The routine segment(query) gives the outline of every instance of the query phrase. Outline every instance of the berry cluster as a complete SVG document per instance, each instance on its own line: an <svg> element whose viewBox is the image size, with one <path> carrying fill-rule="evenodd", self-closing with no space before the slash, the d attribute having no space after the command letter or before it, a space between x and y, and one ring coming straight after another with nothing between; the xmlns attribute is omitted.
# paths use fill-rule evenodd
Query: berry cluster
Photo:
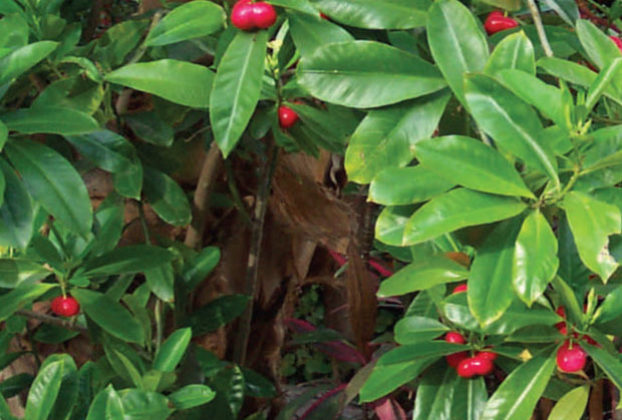
<svg viewBox="0 0 622 420"><path fill-rule="evenodd" d="M558 367L561 371L569 373L577 372L583 370L587 361L587 354L578 342L581 340L585 341L592 345L598 346L599 344L588 335L584 335L580 338L578 333L573 331L571 339L566 339L562 345L558 350L556 358ZM562 321L554 325L562 335L568 336L569 333L566 321ZM565 308L561 306L557 308L556 313L565 320L566 316Z"/></svg>
<svg viewBox="0 0 622 420"><path fill-rule="evenodd" d="M237 28L246 31L258 29L266 29L270 27L276 22L277 16L276 12L272 5L261 1L257 2L252 2L252 0L240 0L232 7L231 20L232 24Z"/></svg>
<svg viewBox="0 0 622 420"><path fill-rule="evenodd" d="M496 353L489 351L478 352L475 356L469 357L468 352L463 351L445 356L446 360L449 365L457 370L458 375L464 378L471 378L475 376L482 376L490 374L494 368L494 360L498 357ZM449 343L462 344L467 343L463 335L457 332L453 331L445 334L445 341Z"/></svg>

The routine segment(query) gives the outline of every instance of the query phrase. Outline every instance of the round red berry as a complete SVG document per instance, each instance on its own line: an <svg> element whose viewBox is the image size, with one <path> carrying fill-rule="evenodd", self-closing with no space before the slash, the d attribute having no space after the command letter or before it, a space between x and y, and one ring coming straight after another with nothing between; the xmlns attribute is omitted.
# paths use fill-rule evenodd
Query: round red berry
<svg viewBox="0 0 622 420"><path fill-rule="evenodd" d="M277 19L277 15L275 10L272 5L264 2L256 2L251 5L252 9L252 16L253 22L255 27L262 29L266 29L270 27L275 23Z"/></svg>
<svg viewBox="0 0 622 420"><path fill-rule="evenodd" d="M467 284L460 284L453 289L452 294L455 294L463 292L467 292Z"/></svg>
<svg viewBox="0 0 622 420"><path fill-rule="evenodd" d="M78 314L80 310L80 306L76 299L70 296L62 297L64 296L58 296L52 300L51 305L52 312L59 316L70 317Z"/></svg>
<svg viewBox="0 0 622 420"><path fill-rule="evenodd" d="M576 342L572 343L567 339L557 351L556 359L558 368L562 371L571 373L581 371L585 366L587 359L587 353Z"/></svg>
<svg viewBox="0 0 622 420"><path fill-rule="evenodd" d="M296 124L299 118L298 114L292 109L284 105L279 107L278 111L279 123L282 128L289 128Z"/></svg>
<svg viewBox="0 0 622 420"><path fill-rule="evenodd" d="M513 28L518 26L518 22L513 19L509 17L504 16L500 11L494 11L489 14L484 23L484 27L486 31L489 35L505 30Z"/></svg>
<svg viewBox="0 0 622 420"><path fill-rule="evenodd" d="M468 358L468 352L464 351L460 352L459 352L448 355L445 356L446 362L447 360L448 365L454 368L457 368L460 363L465 359Z"/></svg>
<svg viewBox="0 0 622 420"><path fill-rule="evenodd" d="M471 367L477 375L488 375L493 371L494 367L493 361L486 357L482 357L480 353L471 359Z"/></svg>
<svg viewBox="0 0 622 420"><path fill-rule="evenodd" d="M249 0L240 0L233 6L231 14L231 21L234 26L239 29L247 31L253 29L255 25L253 19L253 9L251 5Z"/></svg>
<svg viewBox="0 0 622 420"><path fill-rule="evenodd" d="M457 374L461 377L466 378L470 378L478 374L478 369L473 363L474 357L470 357L465 359L460 362L457 368Z"/></svg>
<svg viewBox="0 0 622 420"><path fill-rule="evenodd" d="M449 331L445 336L445 341L449 343L461 344L465 344L466 340L463 335L459 333L454 331Z"/></svg>
<svg viewBox="0 0 622 420"><path fill-rule="evenodd" d="M479 353L475 356L477 357L489 360L492 362L493 361L498 357L497 353L490 351L484 351Z"/></svg>

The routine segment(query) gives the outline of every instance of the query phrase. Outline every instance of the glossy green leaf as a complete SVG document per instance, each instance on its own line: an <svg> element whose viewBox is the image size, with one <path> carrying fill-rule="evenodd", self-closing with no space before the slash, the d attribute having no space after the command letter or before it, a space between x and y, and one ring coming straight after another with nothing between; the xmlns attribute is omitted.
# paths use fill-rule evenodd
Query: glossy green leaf
<svg viewBox="0 0 622 420"><path fill-rule="evenodd" d="M163 372L173 372L176 367L179 363L184 355L192 337L192 332L190 328L182 328L184 329L179 329L172 333L161 346L156 355L153 364L153 368Z"/></svg>
<svg viewBox="0 0 622 420"><path fill-rule="evenodd" d="M51 412L60 389L63 375L64 365L64 361L56 361L45 366L39 371L29 391L24 416L30 420L46 420Z"/></svg>
<svg viewBox="0 0 622 420"><path fill-rule="evenodd" d="M345 168L351 181L363 184L369 183L379 172L387 168L404 166L412 160L412 147L419 141L430 137L437 127L449 99L447 92L438 93L378 110L370 111L360 124L352 135L345 156Z"/></svg>
<svg viewBox="0 0 622 420"><path fill-rule="evenodd" d="M579 18L579 12L577 4L574 0L544 0L544 4L551 8L554 11L569 25L574 26L576 22Z"/></svg>
<svg viewBox="0 0 622 420"><path fill-rule="evenodd" d="M488 394L486 388L486 384L483 377L476 377L469 380L460 380L455 384L454 397L451 411L461 418L467 420L478 420L488 398Z"/></svg>
<svg viewBox="0 0 622 420"><path fill-rule="evenodd" d="M215 392L210 388L204 385L196 384L188 385L172 393L168 397L172 402L177 410L185 410L208 403L215 397Z"/></svg>
<svg viewBox="0 0 622 420"><path fill-rule="evenodd" d="M2 119L9 129L25 134L45 133L66 135L70 135L88 133L96 130L100 127L97 121L88 114L80 111L68 108L42 107L40 107L16 110L2 115Z"/></svg>
<svg viewBox="0 0 622 420"><path fill-rule="evenodd" d="M581 343L581 346L601 369L606 375L607 379L614 383L618 389L622 389L622 363L618 355L614 355L602 348L590 345L586 343Z"/></svg>
<svg viewBox="0 0 622 420"><path fill-rule="evenodd" d="M14 171L5 160L0 158L0 169L3 175L5 182L3 204L0 208L0 246L10 246L19 249L25 249L30 241L33 233L33 221L34 217L31 199L23 184Z"/></svg>
<svg viewBox="0 0 622 420"><path fill-rule="evenodd" d="M66 136L65 138L84 156L91 160L97 166L109 172L118 172L122 171L134 163L132 162L135 152L133 145L123 137L109 130L102 130L79 136Z"/></svg>
<svg viewBox="0 0 622 420"><path fill-rule="evenodd" d="M432 0L387 0L380 3L373 0L352 0L345 2L338 0L314 0L315 6L329 17L349 26L371 29L409 29L424 26L426 19L426 12Z"/></svg>
<svg viewBox="0 0 622 420"><path fill-rule="evenodd" d="M599 74L592 84L590 85L587 96L585 100L585 106L589 111L595 106L609 85L613 83L620 78L622 67L622 57L618 57L610 62Z"/></svg>
<svg viewBox="0 0 622 420"><path fill-rule="evenodd" d="M596 273L606 282L616 269L618 264L610 253L608 247L609 235L621 232L621 220L620 209L610 204L598 200L589 195L576 191L572 191L564 197L562 205L566 213L579 255L584 264L591 270Z"/></svg>
<svg viewBox="0 0 622 420"><path fill-rule="evenodd" d="M395 205L403 205L415 203L427 200L446 191L455 186L455 183L451 182L440 176L434 171L421 165L412 167L400 168L395 167L391 168L387 168L378 173L373 179L369 188L368 200L380 204L388 206Z"/></svg>
<svg viewBox="0 0 622 420"><path fill-rule="evenodd" d="M355 41L329 44L320 47L311 55L300 60L298 68L299 84L315 97L327 102L358 108L378 107L416 98L442 89L446 84L435 67L416 56L391 46L373 41Z"/></svg>
<svg viewBox="0 0 622 420"><path fill-rule="evenodd" d="M341 27L322 18L318 15L303 13L289 12L288 19L290 26L290 32L293 40L302 57L312 54L317 48L329 43L340 42L353 41L354 39L351 34Z"/></svg>
<svg viewBox="0 0 622 420"><path fill-rule="evenodd" d="M122 418L125 420L167 420L173 411L169 405L169 401L165 396L159 393L139 390L135 389L127 389L120 392L125 416Z"/></svg>
<svg viewBox="0 0 622 420"><path fill-rule="evenodd" d="M588 401L590 387L587 384L576 388L567 393L558 401L549 415L548 420L581 420Z"/></svg>
<svg viewBox="0 0 622 420"><path fill-rule="evenodd" d="M136 136L147 142L160 146L172 146L174 139L174 130L167 122L162 120L155 112L141 112L130 115L123 116L128 124Z"/></svg>
<svg viewBox="0 0 622 420"><path fill-rule="evenodd" d="M187 62L170 59L161 59L156 61L130 64L117 69L106 75L106 81L114 83L156 95L175 103L195 108L208 108L214 77L213 72L203 66Z"/></svg>
<svg viewBox="0 0 622 420"><path fill-rule="evenodd" d="M485 67L484 72L493 76L499 71L507 69L514 69L521 70L530 74L535 75L535 55L533 46L527 37L524 32L520 31L507 36L500 42L495 47Z"/></svg>
<svg viewBox="0 0 622 420"><path fill-rule="evenodd" d="M535 198L511 163L504 158L499 152L477 140L463 136L447 136L420 141L414 146L415 155L421 164L453 183L472 189L501 195L520 196Z"/></svg>
<svg viewBox="0 0 622 420"><path fill-rule="evenodd" d="M546 219L538 209L530 213L524 221L516 241L514 253L512 276L513 284L518 296L529 306L540 297L556 273L559 266L559 261L557 256L558 246L557 239L551 227Z"/></svg>
<svg viewBox="0 0 622 420"><path fill-rule="evenodd" d="M193 336L199 336L214 331L232 321L242 314L246 309L249 298L245 295L236 294L232 295L226 295L216 298L200 308L194 311L189 318L188 322L192 328Z"/></svg>
<svg viewBox="0 0 622 420"><path fill-rule="evenodd" d="M393 391L402 385L414 379L426 368L433 362L439 358L435 357L428 357L389 365L375 366L367 380L360 391L359 396L361 402L368 402L377 400Z"/></svg>
<svg viewBox="0 0 622 420"><path fill-rule="evenodd" d="M165 264L172 261L174 256L171 252L163 248L149 245L130 245L115 249L96 258L88 260L83 266L83 274L87 276L95 276L136 273L143 272L161 264Z"/></svg>
<svg viewBox="0 0 622 420"><path fill-rule="evenodd" d="M618 286L607 294L603 302L599 306L594 315L594 319L596 323L602 324L615 319L622 315L622 306L620 304L622 297L622 286Z"/></svg>
<svg viewBox="0 0 622 420"><path fill-rule="evenodd" d="M489 235L477 254L472 264L468 284L467 296L470 310L482 327L486 327L501 317L511 304L514 294L512 283L512 273L516 239L521 225L520 218L505 221L497 226Z"/></svg>
<svg viewBox="0 0 622 420"><path fill-rule="evenodd" d="M0 59L0 86L10 82L15 78L19 76L34 66L40 61L49 55L58 46L58 42L46 41L40 41L16 49L11 52Z"/></svg>
<svg viewBox="0 0 622 420"><path fill-rule="evenodd" d="M213 387L216 392L215 400L216 406L221 406L224 412L221 415L220 412L213 414L217 418L226 418L237 419L244 399L244 376L239 365L233 365L220 370L214 378L212 382Z"/></svg>
<svg viewBox="0 0 622 420"><path fill-rule="evenodd" d="M447 82L460 102L466 106L463 77L465 73L482 71L489 57L489 49L486 37L479 24L469 9L457 0L440 0L433 3L428 12L427 31L428 41L432 55Z"/></svg>
<svg viewBox="0 0 622 420"><path fill-rule="evenodd" d="M0 22L0 47L14 49L25 46L28 42L29 29L26 20L18 13L7 13L8 11L0 7L0 12L5 15ZM16 12L21 11L18 6L14 6L17 8Z"/></svg>
<svg viewBox="0 0 622 420"><path fill-rule="evenodd" d="M148 25L149 21L145 19L140 19L128 19L116 24L104 31L101 37L96 44L93 54L93 59L101 63L108 68L116 68L123 64L130 52L136 48L143 37Z"/></svg>
<svg viewBox="0 0 622 420"><path fill-rule="evenodd" d="M171 263L167 263L165 264L161 264L155 267L145 270L144 275L145 273L146 282L153 294L157 296L160 299L166 302L172 302L174 298L174 285L175 275L173 267Z"/></svg>
<svg viewBox="0 0 622 420"><path fill-rule="evenodd" d="M526 164L542 171L559 187L559 181L556 162L547 146L539 143L539 136L543 129L541 122L533 109L493 79L482 75L472 75L465 80L466 99L476 121L501 146L525 161Z"/></svg>
<svg viewBox="0 0 622 420"><path fill-rule="evenodd" d="M144 343L144 334L141 324L122 305L106 295L98 292L84 289L74 289L71 294L77 299L86 315L108 333L124 341L135 343Z"/></svg>
<svg viewBox="0 0 622 420"><path fill-rule="evenodd" d="M593 63L601 70L609 66L615 58L619 58L622 54L612 40L595 25L587 19L579 19L576 23L576 32L586 53Z"/></svg>
<svg viewBox="0 0 622 420"><path fill-rule="evenodd" d="M226 158L236 145L249 122L255 109L260 96L268 36L268 31L260 31L255 33L239 31L229 45L220 62L214 83L213 92L210 103L210 118L215 140Z"/></svg>
<svg viewBox="0 0 622 420"><path fill-rule="evenodd" d="M420 290L424 290L440 284L462 280L468 276L468 269L448 258L440 256L436 256L409 264L382 282L376 295L382 297L397 296Z"/></svg>
<svg viewBox="0 0 622 420"><path fill-rule="evenodd" d="M117 192L122 196L138 200L140 199L143 183L143 166L140 159L136 156L132 159L132 164L123 170L113 173L113 180L116 193Z"/></svg>
<svg viewBox="0 0 622 420"><path fill-rule="evenodd" d="M91 115L95 113L99 108L104 98L105 91L102 83L95 83L80 76L74 76L55 81L46 87L44 91L40 93L31 105L31 108L37 108L41 107L50 108L58 108L73 109Z"/></svg>
<svg viewBox="0 0 622 420"><path fill-rule="evenodd" d="M583 165L586 171L590 172L614 166L622 165L622 125L615 125L606 127L595 131L591 133L593 141L590 147L586 149L584 156Z"/></svg>
<svg viewBox="0 0 622 420"><path fill-rule="evenodd" d="M526 419L530 417L555 368L555 361L553 357L536 356L514 370L510 374L501 384L487 402L480 420L497 420Z"/></svg>
<svg viewBox="0 0 622 420"><path fill-rule="evenodd" d="M87 235L90 231L92 223L92 209L89 196L85 185L81 177L71 164L61 155L53 149L35 142L22 139L21 140L8 142L5 149L11 162L19 172L31 195L40 202L43 208L55 217L60 223L82 235Z"/></svg>
<svg viewBox="0 0 622 420"><path fill-rule="evenodd" d="M450 191L434 198L417 210L411 217L406 225L402 245L412 245L432 239L442 234L454 231L464 227L494 222L512 217L520 213L525 209L526 205L517 199L492 195L474 191L463 188L459 188Z"/></svg>
<svg viewBox="0 0 622 420"><path fill-rule="evenodd" d="M422 358L435 357L437 358L463 350L467 350L467 346L446 342L442 340L431 341L401 346L392 349L383 354L377 361L377 366L386 366L398 363L402 363L410 360Z"/></svg>
<svg viewBox="0 0 622 420"><path fill-rule="evenodd" d="M20 308L30 303L40 296L54 287L54 285L44 283L34 284L24 283L5 294L0 296L0 322L4 321Z"/></svg>
<svg viewBox="0 0 622 420"><path fill-rule="evenodd" d="M400 344L404 345L431 340L439 336L450 329L449 328L435 319L419 316L406 316L398 321L395 325L394 330L395 341Z"/></svg>
<svg viewBox="0 0 622 420"><path fill-rule="evenodd" d="M216 267L219 262L221 257L221 253L219 248L212 246L204 248L197 254L190 259L184 266L182 276L186 284L187 290L192 290L207 277L212 270Z"/></svg>
<svg viewBox="0 0 622 420"><path fill-rule="evenodd" d="M124 418L124 414L121 399L118 394L110 384L108 387L100 391L95 397L89 409L86 420L116 420Z"/></svg>
<svg viewBox="0 0 622 420"><path fill-rule="evenodd" d="M413 206L395 206L393 207L387 207L382 210L376 221L375 232L375 238L380 241L388 245L401 247L403 241L404 231L409 219L413 212Z"/></svg>
<svg viewBox="0 0 622 420"><path fill-rule="evenodd" d="M207 1L193 1L180 6L174 9L161 20L149 33L145 42L145 46L161 46L179 42L190 39L203 37L222 29L226 16L222 8L213 2Z"/></svg>
<svg viewBox="0 0 622 420"><path fill-rule="evenodd" d="M148 166L144 166L144 180L143 189L146 199L159 217L166 222L175 226L184 226L189 224L192 218L192 211L188 200L182 188L170 177L164 173Z"/></svg>
<svg viewBox="0 0 622 420"><path fill-rule="evenodd" d="M4 145L8 139L8 129L4 123L0 120L0 152L4 146Z"/></svg>
<svg viewBox="0 0 622 420"><path fill-rule="evenodd" d="M51 413L48 418L51 420L66 420L70 418L75 407L78 395L78 374L75 362L71 356L67 354L55 354L47 357L42 365L43 368L52 363L63 362L63 369L60 388L55 400Z"/></svg>

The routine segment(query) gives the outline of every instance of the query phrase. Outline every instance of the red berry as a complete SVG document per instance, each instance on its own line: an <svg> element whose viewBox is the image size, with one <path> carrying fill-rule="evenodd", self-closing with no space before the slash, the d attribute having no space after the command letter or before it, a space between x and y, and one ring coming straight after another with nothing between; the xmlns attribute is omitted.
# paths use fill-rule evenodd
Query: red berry
<svg viewBox="0 0 622 420"><path fill-rule="evenodd" d="M284 105L279 107L278 111L279 123L282 128L289 128L293 126L298 121L299 117L297 113L292 109Z"/></svg>
<svg viewBox="0 0 622 420"><path fill-rule="evenodd" d="M59 316L70 317L78 314L80 310L80 306L76 299L70 296L65 297L59 296L52 300L51 305L52 312Z"/></svg>
<svg viewBox="0 0 622 420"><path fill-rule="evenodd" d="M620 50L621 52L622 50L622 39L619 38L614 36L610 36L610 38L616 45Z"/></svg>
<svg viewBox="0 0 622 420"><path fill-rule="evenodd" d="M558 350L556 358L558 368L564 372L576 372L582 370L585 366L587 359L587 353L576 343L572 343L567 339Z"/></svg>
<svg viewBox="0 0 622 420"><path fill-rule="evenodd" d="M272 26L276 22L277 16L276 12L272 5L264 2L258 2L251 5L252 9L252 16L253 22L255 27L262 29L266 29Z"/></svg>
<svg viewBox="0 0 622 420"><path fill-rule="evenodd" d="M322 19L329 20L328 16L321 12L320 11L320 16Z"/></svg>
<svg viewBox="0 0 622 420"><path fill-rule="evenodd" d="M457 374L461 377L466 378L470 378L476 375L475 369L473 368L472 363L472 359L474 358L466 358L460 362L457 368Z"/></svg>
<svg viewBox="0 0 622 420"><path fill-rule="evenodd" d="M471 367L475 372L476 374L481 375L488 375L493 371L494 367L493 361L485 357L481 357L481 354L471 358Z"/></svg>
<svg viewBox="0 0 622 420"><path fill-rule="evenodd" d="M598 342L593 339L588 335L583 335L582 339L589 343L590 345L597 346L601 347L600 346L598 343Z"/></svg>
<svg viewBox="0 0 622 420"><path fill-rule="evenodd" d="M454 367L452 368L457 368L460 363L461 362L465 359L468 358L468 352L465 351L459 352L444 356L449 366Z"/></svg>
<svg viewBox="0 0 622 420"><path fill-rule="evenodd" d="M445 341L449 343L462 344L466 343L466 341L463 335L457 332L451 331L445 335Z"/></svg>
<svg viewBox="0 0 622 420"><path fill-rule="evenodd" d="M513 28L518 26L518 23L513 19L509 17L505 17L500 11L492 11L485 20L484 27L486 31L489 35L505 30Z"/></svg>
<svg viewBox="0 0 622 420"><path fill-rule="evenodd" d="M459 293L463 292L466 292L467 290L467 284L461 284L457 286L453 289L452 295L453 294Z"/></svg>
<svg viewBox="0 0 622 420"><path fill-rule="evenodd" d="M556 322L555 326L563 336L567 334L567 328L566 323L567 322L564 321L557 323ZM559 306L556 310L557 314L564 319L566 319L566 315L564 306Z"/></svg>
<svg viewBox="0 0 622 420"><path fill-rule="evenodd" d="M475 356L481 358L486 359L492 362L493 361L498 357L497 353L489 351L484 351L479 353Z"/></svg>
<svg viewBox="0 0 622 420"><path fill-rule="evenodd" d="M239 0L233 7L231 15L231 21L234 26L239 29L247 31L252 29L255 27L253 9L251 5L249 0Z"/></svg>

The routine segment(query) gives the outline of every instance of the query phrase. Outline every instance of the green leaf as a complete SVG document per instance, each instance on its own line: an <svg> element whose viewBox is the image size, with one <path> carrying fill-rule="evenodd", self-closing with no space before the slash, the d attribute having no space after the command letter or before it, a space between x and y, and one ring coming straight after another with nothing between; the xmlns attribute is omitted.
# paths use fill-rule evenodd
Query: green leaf
<svg viewBox="0 0 622 420"><path fill-rule="evenodd" d="M172 127L163 120L154 112L141 112L124 116L126 121L136 136L145 141L160 146L164 146L168 147L172 145L174 140L174 131Z"/></svg>
<svg viewBox="0 0 622 420"><path fill-rule="evenodd" d="M84 276L95 276L138 273L146 271L159 265L169 263L174 259L174 255L166 249L160 247L148 245L130 245L115 249L96 258L88 260L82 267Z"/></svg>
<svg viewBox="0 0 622 420"><path fill-rule="evenodd" d="M376 221L375 232L375 238L386 244L398 247L402 246L404 231L409 219L413 212L413 206L395 206L393 207L387 207L382 210Z"/></svg>
<svg viewBox="0 0 622 420"><path fill-rule="evenodd" d="M477 140L463 136L447 136L420 141L414 146L415 154L421 164L453 183L472 189L501 195L520 196L535 198L511 163L504 158L499 152Z"/></svg>
<svg viewBox="0 0 622 420"><path fill-rule="evenodd" d="M514 293L512 286L512 273L516 239L520 228L520 218L505 221L498 225L489 235L477 254L472 264L468 284L467 296L470 310L482 327L486 327L501 317L511 304Z"/></svg>
<svg viewBox="0 0 622 420"><path fill-rule="evenodd" d="M134 156L131 165L120 171L113 173L113 180L116 193L117 192L122 196L139 200L141 194L143 183L143 167L140 159L136 156Z"/></svg>
<svg viewBox="0 0 622 420"><path fill-rule="evenodd" d="M345 29L322 18L318 15L314 15L305 13L288 12L288 19L290 26L290 32L293 40L302 57L312 54L317 48L329 43L353 41L355 39Z"/></svg>
<svg viewBox="0 0 622 420"><path fill-rule="evenodd" d="M431 0L386 0L380 3L374 0L351 0L346 2L338 0L314 0L314 5L320 10L331 18L350 26L369 29L409 29L424 26L426 19L426 11L431 4Z"/></svg>
<svg viewBox="0 0 622 420"><path fill-rule="evenodd" d="M42 283L36 284L23 283L7 293L0 296L0 322L4 321L20 308L30 303L54 287L54 285Z"/></svg>
<svg viewBox="0 0 622 420"><path fill-rule="evenodd" d="M46 107L40 106L40 107L16 110L2 115L2 119L10 131L16 131L25 134L48 133L53 134L70 135L88 133L98 129L99 125L95 119L88 114L80 111L68 108Z"/></svg>
<svg viewBox="0 0 622 420"><path fill-rule="evenodd" d="M435 256L409 264L401 269L390 277L382 282L377 293L378 297L384 297L397 296L420 290L424 290L440 284L462 280L468 276L468 269L448 258L440 256Z"/></svg>
<svg viewBox="0 0 622 420"><path fill-rule="evenodd" d="M607 293L606 297L600 306L599 306L594 315L594 321L598 324L606 323L606 322L614 320L619 317L622 313L622 305L620 305L622 297L622 286L620 286Z"/></svg>
<svg viewBox="0 0 622 420"><path fill-rule="evenodd" d="M494 222L512 217L520 213L525 209L526 205L517 199L486 194L462 188L457 188L434 198L417 210L410 218L405 228L402 245L412 245L432 239L442 234L454 231L464 227Z"/></svg>
<svg viewBox="0 0 622 420"><path fill-rule="evenodd" d="M588 401L590 387L587 384L576 388L567 393L558 401L549 415L548 420L581 420Z"/></svg>
<svg viewBox="0 0 622 420"><path fill-rule="evenodd" d="M559 187L560 182L557 173L557 164L550 151L544 144L540 144L539 137L543 129L541 122L533 109L493 79L482 75L473 75L466 78L465 86L466 99L476 121L501 146L525 161L526 164L542 171Z"/></svg>
<svg viewBox="0 0 622 420"><path fill-rule="evenodd" d="M603 128L591 133L593 141L589 148L587 148L584 155L583 166L585 170L590 172L614 166L622 165L622 125L616 125Z"/></svg>
<svg viewBox="0 0 622 420"><path fill-rule="evenodd" d="M433 3L428 12L427 31L428 41L432 55L444 77L456 96L463 105L467 105L465 99L463 78L465 73L482 71L489 57L489 49L486 37L480 25L468 8L456 0L440 0Z"/></svg>
<svg viewBox="0 0 622 420"><path fill-rule="evenodd" d="M170 177L162 172L145 165L143 168L144 172L143 189L146 199L159 217L166 222L175 226L184 226L189 224L192 218L192 211L187 198L182 188Z"/></svg>
<svg viewBox="0 0 622 420"><path fill-rule="evenodd" d="M41 144L23 139L7 143L5 149L11 162L19 172L31 195L40 202L43 208L51 214L63 225L82 235L89 235L92 223L92 208L86 187L80 176L74 168L64 157L54 150Z"/></svg>
<svg viewBox="0 0 622 420"><path fill-rule="evenodd" d="M588 20L580 19L576 23L576 32L586 53L593 63L601 70L609 66L615 58L621 57L621 53L613 41L595 25Z"/></svg>
<svg viewBox="0 0 622 420"><path fill-rule="evenodd" d="M149 33L145 41L145 45L149 47L166 45L179 42L190 39L203 37L211 34L222 28L226 17L224 10L215 3L208 1L194 1L180 6L174 9L163 18Z"/></svg>
<svg viewBox="0 0 622 420"><path fill-rule="evenodd" d="M179 329L172 333L160 347L155 357L153 364L154 369L164 372L173 372L185 353L192 337L192 332L190 328L182 328L184 329Z"/></svg>
<svg viewBox="0 0 622 420"><path fill-rule="evenodd" d="M154 392L143 391L136 389L127 389L120 392L125 415L122 419L127 420L164 420L168 419L173 410L169 406L169 401L164 395Z"/></svg>
<svg viewBox="0 0 622 420"><path fill-rule="evenodd" d="M415 359L433 357L437 358L463 350L469 349L464 345L449 343L442 340L437 340L396 347L386 352L377 360L377 366L386 366Z"/></svg>
<svg viewBox="0 0 622 420"><path fill-rule="evenodd" d="M372 181L369 188L368 200L385 206L402 205L410 204L425 201L450 189L456 184L440 176L434 171L421 165L403 168L392 167L384 169L375 176Z"/></svg>
<svg viewBox="0 0 622 420"><path fill-rule="evenodd" d="M602 348L590 345L586 343L581 343L581 346L603 371L609 380L615 384L618 389L622 389L622 363L618 355L613 355Z"/></svg>
<svg viewBox="0 0 622 420"><path fill-rule="evenodd" d="M104 98L105 91L102 84L93 82L80 76L73 76L66 78L57 80L46 87L44 91L40 93L31 105L31 109L42 107L71 109L91 115L95 113L99 108Z"/></svg>
<svg viewBox="0 0 622 420"><path fill-rule="evenodd" d="M133 164L132 160L136 153L134 148L131 143L118 134L108 130L102 130L79 136L66 136L65 138L84 156L91 160L96 166L109 172L120 172Z"/></svg>
<svg viewBox="0 0 622 420"><path fill-rule="evenodd" d="M514 370L501 384L487 402L480 420L497 420L526 419L530 417L555 368L555 359L551 357L536 356Z"/></svg>
<svg viewBox="0 0 622 420"><path fill-rule="evenodd" d="M219 248L213 246L209 246L202 249L199 253L194 256L186 263L184 265L182 276L186 284L187 290L192 290L207 277L210 272L216 267L219 262L221 257L221 253Z"/></svg>
<svg viewBox="0 0 622 420"><path fill-rule="evenodd" d="M63 372L61 380L61 385L58 393L55 399L53 409L48 419L55 420L65 420L69 419L75 407L78 396L78 374L76 365L72 357L67 354L55 354L47 357L42 365L42 368L52 363L63 362Z"/></svg>
<svg viewBox="0 0 622 420"><path fill-rule="evenodd" d="M226 158L234 148L249 123L260 97L268 37L268 31L250 32L238 31L226 50L218 67L210 103L210 118L215 140Z"/></svg>
<svg viewBox="0 0 622 420"><path fill-rule="evenodd" d="M486 388L486 384L483 377L476 377L469 380L459 380L455 384L454 397L452 407L452 412L466 420L479 420L479 417L486 403L488 396Z"/></svg>
<svg viewBox="0 0 622 420"><path fill-rule="evenodd" d="M0 86L9 83L14 79L30 69L56 49L58 43L50 41L40 41L16 49L11 52L0 59Z"/></svg>
<svg viewBox="0 0 622 420"><path fill-rule="evenodd" d="M544 0L544 4L545 4L554 11L569 25L574 26L576 22L579 18L579 12L577 4L574 0Z"/></svg>
<svg viewBox="0 0 622 420"><path fill-rule="evenodd" d="M524 221L515 244L512 275L513 284L519 297L530 307L542 294L555 275L559 266L559 261L557 257L558 245L556 237L547 220L537 208L530 213Z"/></svg>
<svg viewBox="0 0 622 420"><path fill-rule="evenodd" d="M108 333L122 340L134 343L144 343L144 333L141 325L121 304L104 294L90 290L80 289L73 289L72 294L78 301L86 314L98 325Z"/></svg>
<svg viewBox="0 0 622 420"><path fill-rule="evenodd" d="M470 419L479 415L479 411L475 411L482 406L486 398L485 386L482 378L475 378L471 380L465 380L459 377L454 369L450 368L446 363L440 362L428 370L417 388L413 419L421 420L456 419ZM473 391L477 395L469 395L469 391Z"/></svg>
<svg viewBox="0 0 622 420"><path fill-rule="evenodd" d="M194 108L207 108L210 100L210 95L214 78L214 73L205 67L192 63L170 59L163 59L156 61L130 64L117 69L106 75L106 81L114 83L156 95L172 102Z"/></svg>
<svg viewBox="0 0 622 420"><path fill-rule="evenodd" d="M232 365L220 370L212 381L213 388L216 392L214 403L224 409L221 415L220 411L213 416L216 418L226 418L237 419L244 399L244 376L239 365Z"/></svg>
<svg viewBox="0 0 622 420"><path fill-rule="evenodd" d="M208 403L215 397L215 392L210 388L204 385L195 384L191 385L188 385L172 393L168 397L173 403L177 410L185 410Z"/></svg>
<svg viewBox="0 0 622 420"><path fill-rule="evenodd" d="M608 247L609 235L621 232L621 220L620 209L613 205L598 200L587 194L571 190L564 198L562 205L566 213L579 255L586 266L601 277L604 282L611 276L618 266L618 264L610 253Z"/></svg>
<svg viewBox="0 0 622 420"><path fill-rule="evenodd" d="M174 270L171 263L167 263L165 264L161 264L155 267L147 269L144 273L145 275L146 281L152 293L165 302L172 302L174 298Z"/></svg>
<svg viewBox="0 0 622 420"><path fill-rule="evenodd" d="M14 171L3 158L0 158L0 169L6 184L4 191L3 204L0 208L0 246L10 246L19 249L25 249L30 241L33 233L33 223L34 215L31 200L23 184Z"/></svg>
<svg viewBox="0 0 622 420"><path fill-rule="evenodd" d="M412 148L418 141L431 137L437 127L450 96L445 91L435 94L381 109L370 111L360 124L352 135L345 156L345 168L351 181L363 184L369 183L380 171L387 168L404 166L412 160Z"/></svg>
<svg viewBox="0 0 622 420"><path fill-rule="evenodd" d="M8 139L8 129L4 123L0 120L0 152L4 146L4 145Z"/></svg>
<svg viewBox="0 0 622 420"><path fill-rule="evenodd" d="M428 341L438 337L445 332L449 330L449 328L435 319L419 316L406 316L395 324L394 331L396 342L402 345L412 344L424 341Z"/></svg>
<svg viewBox="0 0 622 420"><path fill-rule="evenodd" d="M29 391L24 416L30 420L46 420L51 412L60 389L63 375L64 365L64 361L56 361L45 366L39 371Z"/></svg>
<svg viewBox="0 0 622 420"><path fill-rule="evenodd" d="M247 295L226 295L215 299L195 311L189 318L188 323L192 328L193 336L199 336L214 331L230 322L242 314L246 309L249 299Z"/></svg>
<svg viewBox="0 0 622 420"><path fill-rule="evenodd" d="M302 58L298 67L299 84L315 97L327 102L358 108L377 107L396 103L408 99L416 98L443 89L445 83L439 72L434 66L414 55L394 47L374 41L356 41L327 44L317 49L312 55Z"/></svg>
<svg viewBox="0 0 622 420"><path fill-rule="evenodd" d="M377 400L393 391L402 385L414 379L426 368L439 357L429 357L412 360L406 362L380 366L376 364L367 380L360 391L359 396L361 402L369 402Z"/></svg>
<svg viewBox="0 0 622 420"><path fill-rule="evenodd" d="M117 420L125 418L121 399L117 393L111 385L108 385L108 387L100 391L95 397L89 409L86 420Z"/></svg>
<svg viewBox="0 0 622 420"><path fill-rule="evenodd" d="M585 108L589 111L595 106L608 86L618 80L619 78L622 67L622 56L615 59L602 70L594 81L590 86L588 92L585 102Z"/></svg>
<svg viewBox="0 0 622 420"><path fill-rule="evenodd" d="M533 46L523 31L520 31L507 36L495 47L485 67L484 72L489 75L493 76L501 70L510 69L514 69L521 70L529 74L534 75L536 70L535 57Z"/></svg>

